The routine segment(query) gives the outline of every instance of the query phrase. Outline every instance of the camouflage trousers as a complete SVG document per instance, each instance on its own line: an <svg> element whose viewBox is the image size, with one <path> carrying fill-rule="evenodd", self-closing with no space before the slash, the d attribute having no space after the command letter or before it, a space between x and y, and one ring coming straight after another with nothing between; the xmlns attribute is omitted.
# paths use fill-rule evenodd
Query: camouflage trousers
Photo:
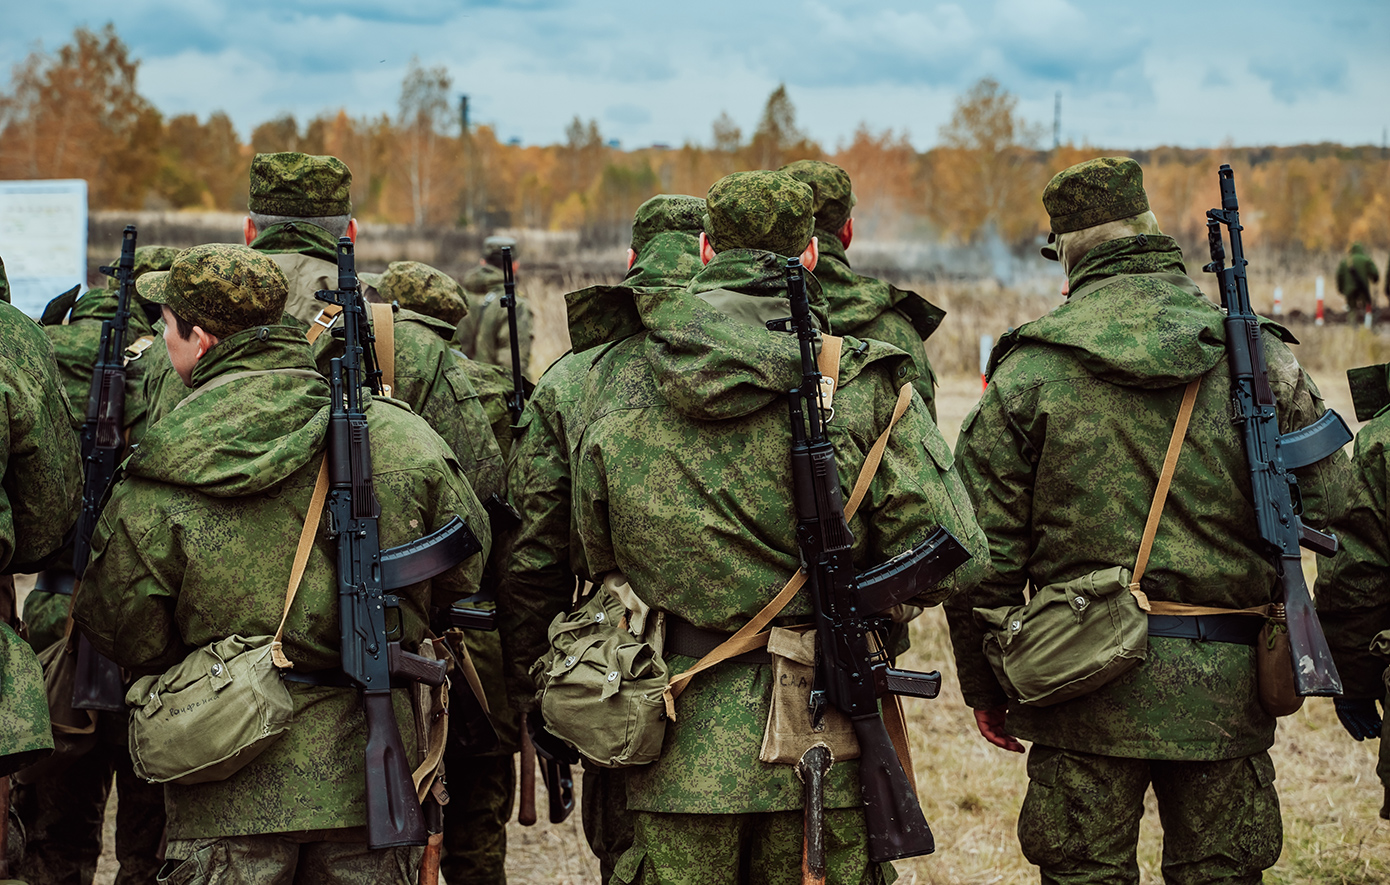
<svg viewBox="0 0 1390 885"><path fill-rule="evenodd" d="M167 847L167 860L156 881L162 885L416 885L422 849L410 847L368 850L364 827L335 830L239 836L193 840L171 840Z"/></svg>
<svg viewBox="0 0 1390 885"><path fill-rule="evenodd" d="M477 883L481 885L505 885L506 826L512 814L516 790L515 757L511 755L454 757L450 753L452 742L445 753L446 784L451 800L444 810L444 833L441 871L448 882Z"/></svg>
<svg viewBox="0 0 1390 885"><path fill-rule="evenodd" d="M582 774L581 809L583 828L589 847L599 861L602 884L609 885L617 861L633 844L633 812L628 811L626 805L626 771L622 769L606 769L586 764Z"/></svg>
<svg viewBox="0 0 1390 885"><path fill-rule="evenodd" d="M612 881L628 885L799 885L802 881L803 814L799 811L746 814L673 814L633 811L634 842L618 861ZM825 810L824 837L828 885L886 885L897 877L890 864L873 864L868 859L864 813L857 809Z"/></svg>
<svg viewBox="0 0 1390 885"><path fill-rule="evenodd" d="M1163 830L1162 872L1166 883L1259 883L1262 871L1276 863L1282 849L1282 822L1274 785L1274 766L1267 752L1235 759L1215 761L1174 761L1119 758L1066 751L1034 744L1028 757L1029 788L1018 820L1018 834L1024 855L1041 870L1041 882L1062 885L1139 883L1136 849L1147 787L1153 784Z"/></svg>

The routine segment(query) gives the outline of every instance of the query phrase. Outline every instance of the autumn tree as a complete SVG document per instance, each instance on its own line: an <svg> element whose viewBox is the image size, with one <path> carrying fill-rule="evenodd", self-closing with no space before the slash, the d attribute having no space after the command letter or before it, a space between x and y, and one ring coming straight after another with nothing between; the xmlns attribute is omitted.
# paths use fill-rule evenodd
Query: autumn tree
<svg viewBox="0 0 1390 885"><path fill-rule="evenodd" d="M414 224L419 228L447 205L436 192L448 190L451 167L456 167L457 142L444 133L453 121L449 97L452 81L445 66L422 68L417 57L413 57L402 85L397 121L401 167L407 180Z"/></svg>
<svg viewBox="0 0 1390 885"><path fill-rule="evenodd" d="M820 157L821 151L797 125L795 108L784 85L779 85L770 95L765 105L761 119L744 154L752 169L775 169L792 160L806 158L815 159Z"/></svg>
<svg viewBox="0 0 1390 885"><path fill-rule="evenodd" d="M156 189L169 203L178 208L245 208L247 196L247 177L249 166L249 152L244 150L230 119L224 112L212 113L204 125L194 114L178 115L168 120L164 130L161 148L161 169Z"/></svg>

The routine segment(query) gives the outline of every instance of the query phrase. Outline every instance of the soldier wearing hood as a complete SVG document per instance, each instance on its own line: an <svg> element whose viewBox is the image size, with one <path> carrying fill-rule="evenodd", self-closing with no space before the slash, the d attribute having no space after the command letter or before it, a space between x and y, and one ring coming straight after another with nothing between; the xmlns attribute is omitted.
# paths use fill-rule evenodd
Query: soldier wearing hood
<svg viewBox="0 0 1390 885"><path fill-rule="evenodd" d="M1362 312L1374 307L1375 284L1381 279L1375 263L1369 256L1361 243L1354 243L1339 264L1335 276L1338 291L1346 298L1349 313L1348 322L1360 322ZM1387 276L1387 286L1390 287L1390 276Z"/></svg>
<svg viewBox="0 0 1390 885"><path fill-rule="evenodd" d="M986 394L964 423L955 452L991 550L982 582L946 604L961 688L985 739L1006 750L1025 751L1016 738L1034 742L1028 756L1029 786L1017 827L1023 851L1048 883L1137 882L1136 846L1146 790L1153 785L1164 827L1163 872L1167 881L1254 881L1279 858L1283 833L1270 756L1276 725L1257 700L1254 641L1260 621L1232 615L1150 619L1147 658L1094 692L1050 706L1023 706L1006 695L983 651L984 626L973 610L1023 605L1024 591L1133 565L1185 388L1200 377L1194 410L1141 586L1148 599L1233 609L1271 603L1276 583L1273 567L1262 553L1248 490L1242 437L1231 422L1223 314L1186 274L1177 242L1162 234L1147 202L1140 166L1129 158L1100 158L1057 173L1042 193L1053 231L1043 255L1061 261L1071 286L1067 303L1004 336L991 358ZM1282 433L1308 425L1325 411L1320 395L1287 346L1294 338L1279 326L1265 322L1262 337ZM1307 523L1321 526L1338 507L1346 480L1345 457L1338 455L1298 471Z"/></svg>
<svg viewBox="0 0 1390 885"><path fill-rule="evenodd" d="M594 358L586 376L574 461L573 500L583 563L595 578L619 571L647 607L666 614L665 659L675 675L753 618L798 569L786 392L801 380L796 337L768 331L764 321L788 315L784 266L791 255L813 270L817 258L811 188L780 172L734 173L710 187L700 240L703 266L686 288L633 290L644 331L611 345ZM757 880L799 868L802 843L802 787L793 766L759 761L773 685L773 665L767 652L751 652L702 672L678 698L657 762L627 770L627 807L633 813L634 841L615 866L614 880L694 883ZM985 547L946 445L916 394L888 440L884 459L854 520L855 564L866 568L907 550L941 523L980 558ZM916 376L910 357L883 343L846 338L829 430L846 482L851 482L875 438L888 426L900 388ZM855 760L833 765L825 789L825 841L830 881L880 883L889 872L870 863ZM936 605L972 575L970 565L912 601ZM812 606L804 590L791 600L776 624L808 623ZM814 281L808 279L813 311L826 329L825 303Z"/></svg>

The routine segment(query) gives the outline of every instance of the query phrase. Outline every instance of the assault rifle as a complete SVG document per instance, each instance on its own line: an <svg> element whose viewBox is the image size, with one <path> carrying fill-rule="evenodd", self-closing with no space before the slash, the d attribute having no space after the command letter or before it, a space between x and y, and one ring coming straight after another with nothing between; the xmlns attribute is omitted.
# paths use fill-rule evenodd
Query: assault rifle
<svg viewBox="0 0 1390 885"><path fill-rule="evenodd" d="M374 488L367 419L363 401L363 384L381 395L381 374L376 368L373 337L365 318L365 307L355 272L352 240L343 236L337 245L338 289L317 292L317 299L342 307L342 324L332 332L344 339L344 355L330 360L331 404L327 442L330 486L326 506L330 519L330 535L338 541L338 584L342 670L360 689L368 733L366 749L366 790L369 849L427 844L427 830L391 702L392 676L438 686L444 683L446 665L402 650L399 640L399 598L390 591L431 578L481 551L481 543L457 514L441 528L413 542L382 551L378 531L380 507Z"/></svg>
<svg viewBox="0 0 1390 885"><path fill-rule="evenodd" d="M1354 438L1341 417L1329 409L1312 425L1281 436L1274 394L1270 386L1258 319L1250 303L1237 200L1231 166L1223 164L1218 171L1222 207L1206 212L1211 262L1203 269L1217 277L1226 318L1224 322L1235 422L1240 427L1249 464L1256 520L1264 553L1274 565L1281 587L1288 628L1297 693L1301 696L1334 696L1342 693L1342 685L1308 590L1301 565L1300 545L1330 557L1338 548L1337 537L1311 529L1301 521L1302 504L1296 476L1289 471L1315 463L1335 453ZM1227 267L1221 226L1226 226L1230 242L1231 265Z"/></svg>
<svg viewBox="0 0 1390 885"><path fill-rule="evenodd" d="M508 398L508 406L513 416L513 424L520 422L526 399L521 361L517 314L516 291L511 246L505 246L501 248L502 267L504 278L504 294L500 303L507 310L512 368L513 389Z"/></svg>
<svg viewBox="0 0 1390 885"><path fill-rule="evenodd" d="M75 531L72 567L78 581L83 577L90 558L92 535L100 514L103 499L114 475L125 447L123 435L126 373L124 354L134 291L134 263L138 230L129 224L123 231L121 254L116 267L101 267L102 272L115 277L119 283L115 315L103 322L97 357L93 370L81 440L84 475L81 509ZM77 659L72 704L73 708L117 712L125 709L123 680L117 664L97 653L84 634L77 638Z"/></svg>
<svg viewBox="0 0 1390 885"><path fill-rule="evenodd" d="M799 340L802 381L788 396L792 433L791 453L797 541L819 640L809 714L818 725L828 702L851 719L860 748L859 774L872 862L882 862L934 852L932 833L889 736L879 708L879 699L888 693L933 699L940 691L941 675L890 668L884 636L891 620L883 613L940 582L972 557L946 529L940 527L917 546L859 575L852 560L853 535L846 520L834 447L825 434L820 375L815 352L818 333L812 321L802 268L797 258L786 265L791 317L767 322L769 330L794 332Z"/></svg>

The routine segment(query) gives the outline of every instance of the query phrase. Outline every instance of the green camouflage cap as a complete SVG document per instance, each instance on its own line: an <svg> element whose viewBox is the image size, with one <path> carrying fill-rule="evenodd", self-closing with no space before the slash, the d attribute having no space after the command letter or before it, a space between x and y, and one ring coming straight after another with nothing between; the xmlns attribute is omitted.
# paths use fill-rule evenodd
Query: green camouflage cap
<svg viewBox="0 0 1390 885"><path fill-rule="evenodd" d="M739 248L758 249L789 257L800 255L810 242L814 228L814 193L809 186L782 172L761 170L733 173L715 182L708 191L703 227L716 252Z"/></svg>
<svg viewBox="0 0 1390 885"><path fill-rule="evenodd" d="M134 278L136 279L148 272L168 270L181 250L176 247L157 245L150 245L137 247L134 259ZM115 277L107 277L106 288L112 290L118 289L119 283ZM119 256L110 262L111 268L119 265Z"/></svg>
<svg viewBox="0 0 1390 885"><path fill-rule="evenodd" d="M496 235L487 237L483 244L483 259L489 263L500 267L502 260L502 248L511 246L511 253L514 261L520 258L516 240L512 237Z"/></svg>
<svg viewBox="0 0 1390 885"><path fill-rule="evenodd" d="M466 297L462 288L452 277L431 266L416 261L398 261L391 263L385 273L376 276L378 281L371 283L385 302L398 302L401 307L436 318L455 325L467 314L468 308ZM366 280L369 274L361 274L360 278Z"/></svg>
<svg viewBox="0 0 1390 885"><path fill-rule="evenodd" d="M815 228L837 234L850 217L857 200L852 191L851 181L846 171L835 164L817 160L800 160L783 166L779 170L810 186L814 194Z"/></svg>
<svg viewBox="0 0 1390 885"><path fill-rule="evenodd" d="M298 152L256 154L250 168L249 210L260 214L304 218L311 218L350 215L352 210L350 191L352 176L347 166L336 157L309 155Z"/></svg>
<svg viewBox="0 0 1390 885"><path fill-rule="evenodd" d="M660 194L649 199L639 206L634 216L631 247L638 255L656 234L667 232L684 232L697 237L701 233L706 206L705 200L693 196Z"/></svg>
<svg viewBox="0 0 1390 885"><path fill-rule="evenodd" d="M1054 176L1043 191L1042 200L1051 221L1051 232L1055 234L1067 233L1134 216L1150 210L1149 203L1143 185L1142 169L1134 159L1108 157L1094 159L1072 166Z"/></svg>
<svg viewBox="0 0 1390 885"><path fill-rule="evenodd" d="M260 325L273 325L280 321L288 295L287 281L279 268L270 258L245 246L209 243L180 252L169 271L152 271L137 279L137 292L150 302L166 305L181 317L220 338Z"/></svg>

